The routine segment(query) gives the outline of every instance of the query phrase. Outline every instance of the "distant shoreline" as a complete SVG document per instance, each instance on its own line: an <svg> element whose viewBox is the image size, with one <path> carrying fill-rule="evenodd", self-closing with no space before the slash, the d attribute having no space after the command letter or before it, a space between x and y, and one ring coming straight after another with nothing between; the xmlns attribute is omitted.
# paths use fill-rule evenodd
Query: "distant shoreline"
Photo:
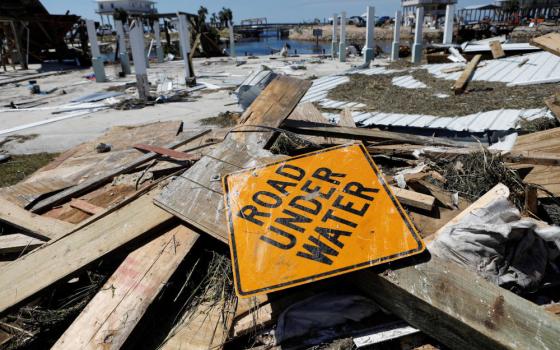
<svg viewBox="0 0 560 350"><path fill-rule="evenodd" d="M320 41L332 41L332 25L324 25L326 26L308 27L300 27L292 29L290 31L289 39L294 40L315 41L316 39L313 35L313 29L323 29L323 35L320 39ZM347 26L347 39L348 43L359 42L365 41L366 37L366 28L364 27ZM393 40L393 26L388 26L386 27L376 27L374 32L376 40ZM443 36L443 31L440 29L436 29L424 28L424 40L441 40ZM411 40L414 36L414 28L408 27L401 27L401 40Z"/></svg>

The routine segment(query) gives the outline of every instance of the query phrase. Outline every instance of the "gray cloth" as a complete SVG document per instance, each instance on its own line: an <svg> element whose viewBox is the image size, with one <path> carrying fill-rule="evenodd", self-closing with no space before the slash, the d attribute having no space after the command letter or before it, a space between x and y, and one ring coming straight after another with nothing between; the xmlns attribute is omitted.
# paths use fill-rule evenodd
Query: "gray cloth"
<svg viewBox="0 0 560 350"><path fill-rule="evenodd" d="M559 253L560 233L560 227L552 226L546 226L537 227L537 221L527 218L521 218L520 212L506 199L500 199L494 201L484 208L473 211L463 218L460 222L445 229L429 247L431 253L448 260L454 261L475 271L488 280L505 288L518 292L530 292L538 289L543 279L548 264L557 258Z"/></svg>

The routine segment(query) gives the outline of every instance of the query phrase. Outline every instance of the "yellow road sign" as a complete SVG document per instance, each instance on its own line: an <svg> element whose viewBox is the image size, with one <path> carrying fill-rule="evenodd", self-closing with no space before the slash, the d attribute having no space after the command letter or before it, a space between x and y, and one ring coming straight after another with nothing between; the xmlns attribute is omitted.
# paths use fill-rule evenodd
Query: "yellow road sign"
<svg viewBox="0 0 560 350"><path fill-rule="evenodd" d="M223 181L228 218L230 246L237 294L244 297L275 291L413 255L423 251L425 246L410 220L390 190L364 146L360 144L351 144L311 153L257 168L238 172L226 176Z"/></svg>

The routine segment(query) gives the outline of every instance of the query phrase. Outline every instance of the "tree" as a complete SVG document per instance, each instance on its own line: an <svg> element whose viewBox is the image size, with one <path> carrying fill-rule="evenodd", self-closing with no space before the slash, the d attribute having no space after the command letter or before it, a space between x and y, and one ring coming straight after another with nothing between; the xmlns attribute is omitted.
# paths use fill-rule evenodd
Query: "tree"
<svg viewBox="0 0 560 350"><path fill-rule="evenodd" d="M213 27L217 27L216 26L218 22L218 15L217 17L216 13L212 13L212 14L210 18L210 22Z"/></svg>
<svg viewBox="0 0 560 350"><path fill-rule="evenodd" d="M208 10L206 7L202 6L201 5L198 11L198 23L197 21L198 32L202 32L206 21L206 18L208 14Z"/></svg>
<svg viewBox="0 0 560 350"><path fill-rule="evenodd" d="M220 23L222 27L226 27L230 24L233 24L233 14L231 9L223 7L221 11L220 11L218 15Z"/></svg>

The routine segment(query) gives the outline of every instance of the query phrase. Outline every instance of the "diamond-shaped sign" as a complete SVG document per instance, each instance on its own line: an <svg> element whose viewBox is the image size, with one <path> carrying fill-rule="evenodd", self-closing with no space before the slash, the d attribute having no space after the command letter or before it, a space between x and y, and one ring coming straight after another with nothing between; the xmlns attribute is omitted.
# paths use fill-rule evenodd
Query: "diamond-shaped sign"
<svg viewBox="0 0 560 350"><path fill-rule="evenodd" d="M245 297L275 291L421 253L425 246L410 220L390 190L364 146L360 144L352 144L311 153L264 166L231 174L224 178L225 200L228 211L229 236L236 289L239 296Z"/></svg>

